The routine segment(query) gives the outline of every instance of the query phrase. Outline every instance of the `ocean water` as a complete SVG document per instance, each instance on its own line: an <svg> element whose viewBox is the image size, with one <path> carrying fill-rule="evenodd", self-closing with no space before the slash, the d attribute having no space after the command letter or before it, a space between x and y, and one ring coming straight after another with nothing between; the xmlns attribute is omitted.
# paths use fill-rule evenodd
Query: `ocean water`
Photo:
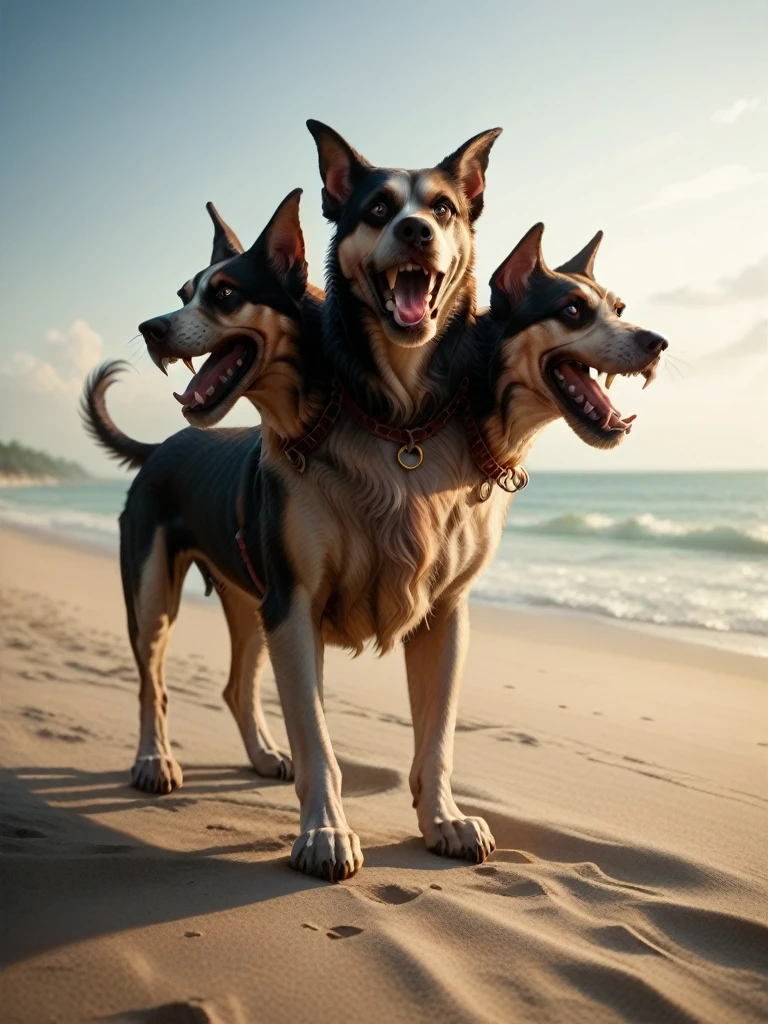
<svg viewBox="0 0 768 1024"><path fill-rule="evenodd" d="M591 474L533 472L530 485L513 503L498 554L473 590L476 599L507 605L542 607L598 616L675 635L695 642L715 644L768 656L768 474L760 472ZM51 531L73 540L117 549L117 517L124 501L128 480L62 486L0 489L0 523ZM203 593L195 572L190 574L190 592Z"/></svg>

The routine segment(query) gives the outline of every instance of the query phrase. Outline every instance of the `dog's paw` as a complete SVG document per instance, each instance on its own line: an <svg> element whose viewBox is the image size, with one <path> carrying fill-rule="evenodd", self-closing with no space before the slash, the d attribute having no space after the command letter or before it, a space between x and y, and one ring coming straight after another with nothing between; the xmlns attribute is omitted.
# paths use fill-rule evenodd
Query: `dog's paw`
<svg viewBox="0 0 768 1024"><path fill-rule="evenodd" d="M181 787L183 783L183 776L181 768L173 756L168 754L138 756L131 770L131 785L144 792L160 794L167 794Z"/></svg>
<svg viewBox="0 0 768 1024"><path fill-rule="evenodd" d="M309 830L301 834L294 843L290 861L291 867L298 871L332 882L341 881L352 876L363 866L363 856L357 835L352 831L326 827Z"/></svg>
<svg viewBox="0 0 768 1024"><path fill-rule="evenodd" d="M481 864L496 848L495 840L485 820L479 817L459 817L431 823L424 831L424 836L427 847L437 855L466 859Z"/></svg>
<svg viewBox="0 0 768 1024"><path fill-rule="evenodd" d="M294 780L294 769L291 757L286 753L279 750L261 749L257 752L250 752L249 754L252 765L257 774L266 778L274 778L286 781Z"/></svg>

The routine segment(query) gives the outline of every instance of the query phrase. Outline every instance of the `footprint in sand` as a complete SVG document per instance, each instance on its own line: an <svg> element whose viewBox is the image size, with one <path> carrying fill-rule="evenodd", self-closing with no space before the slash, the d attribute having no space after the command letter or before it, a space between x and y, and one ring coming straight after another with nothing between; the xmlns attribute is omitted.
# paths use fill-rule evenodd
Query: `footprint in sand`
<svg viewBox="0 0 768 1024"><path fill-rule="evenodd" d="M361 894L373 901L393 905L401 905L412 901L422 894L423 890L419 888L408 888L395 884L383 884L360 890Z"/></svg>
<svg viewBox="0 0 768 1024"><path fill-rule="evenodd" d="M338 925L340 926L335 926L327 932L327 937L331 939L340 939L352 937L362 933L364 929L354 926Z"/></svg>

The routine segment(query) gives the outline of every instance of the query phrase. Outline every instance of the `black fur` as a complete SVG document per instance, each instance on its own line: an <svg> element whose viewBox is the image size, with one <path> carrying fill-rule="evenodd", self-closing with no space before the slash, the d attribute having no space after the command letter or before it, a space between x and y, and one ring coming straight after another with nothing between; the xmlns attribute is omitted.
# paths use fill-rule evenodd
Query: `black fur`
<svg viewBox="0 0 768 1024"><path fill-rule="evenodd" d="M90 374L86 382L80 405L80 414L86 430L101 448L125 467L135 469L143 465L160 445L140 442L129 437L116 426L106 408L105 396L108 389L130 365L124 361L117 360L104 363Z"/></svg>

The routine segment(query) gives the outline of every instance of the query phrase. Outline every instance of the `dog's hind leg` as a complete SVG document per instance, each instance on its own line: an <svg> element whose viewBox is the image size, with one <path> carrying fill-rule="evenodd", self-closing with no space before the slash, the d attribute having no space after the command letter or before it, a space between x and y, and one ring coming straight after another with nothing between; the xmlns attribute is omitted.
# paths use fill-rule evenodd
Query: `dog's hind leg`
<svg viewBox="0 0 768 1024"><path fill-rule="evenodd" d="M293 764L289 755L279 749L271 735L260 700L260 682L264 667L268 659L268 652L258 604L243 592L228 584L219 593L230 631L232 655L229 679L223 696L236 721L250 760L257 773L262 776L289 780L293 778Z"/></svg>
<svg viewBox="0 0 768 1024"><path fill-rule="evenodd" d="M454 734L461 676L465 658L469 631L467 602L465 596L458 607L447 609L438 607L432 617L418 628L405 645L405 660L415 736L415 754L409 781L420 828L429 849L441 855L466 858L478 862L482 862L495 847L495 841L483 818L464 816L453 799L450 780L453 766Z"/></svg>
<svg viewBox="0 0 768 1024"><path fill-rule="evenodd" d="M169 559L166 531L163 526L155 525L153 533L142 529L124 513L121 519L121 566L128 617L130 639L140 678L140 739L136 759L131 772L131 785L144 792L168 793L182 785L182 772L172 752L168 730L168 695L164 677L165 658L170 631L178 613L182 584L190 563L181 555Z"/></svg>

